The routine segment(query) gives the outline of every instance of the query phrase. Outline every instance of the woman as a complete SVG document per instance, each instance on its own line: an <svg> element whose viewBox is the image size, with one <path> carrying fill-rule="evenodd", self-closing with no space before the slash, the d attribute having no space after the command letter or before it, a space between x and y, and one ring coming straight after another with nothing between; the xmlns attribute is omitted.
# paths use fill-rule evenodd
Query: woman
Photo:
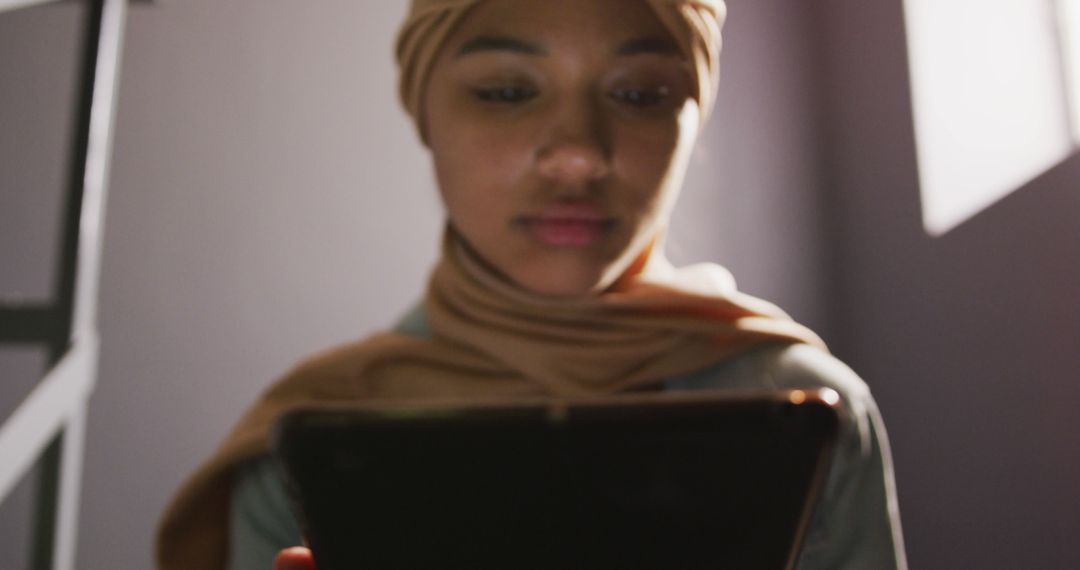
<svg viewBox="0 0 1080 570"><path fill-rule="evenodd" d="M801 568L902 568L904 564L888 449L876 407L863 381L825 352L816 336L767 303L737 292L729 275L712 264L675 270L662 255L664 235L695 139L711 109L718 75L723 0L415 0L398 42L402 98L432 156L448 220L444 248L424 302L389 333L329 351L302 364L263 396L217 453L187 484L168 511L161 530L158 556L160 568L270 568L278 552L301 541L274 466L265 458L267 428L284 409L351 400L393 401L440 398L506 398L541 395L571 397L638 389L831 387L843 395L848 413L826 490L801 559ZM293 549L281 553L278 567L310 567L309 552Z"/></svg>

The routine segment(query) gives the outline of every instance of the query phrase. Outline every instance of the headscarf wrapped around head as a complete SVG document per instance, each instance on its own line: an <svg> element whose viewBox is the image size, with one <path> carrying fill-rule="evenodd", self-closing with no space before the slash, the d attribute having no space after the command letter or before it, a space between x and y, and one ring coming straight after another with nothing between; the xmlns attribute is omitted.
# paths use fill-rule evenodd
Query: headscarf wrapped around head
<svg viewBox="0 0 1080 570"><path fill-rule="evenodd" d="M409 13L397 36L396 53L400 75L399 85L400 97L407 112L419 123L422 111L423 96L427 80L440 50L455 27L469 11L483 0L412 0ZM674 39L682 52L694 69L696 84L695 98L699 103L703 123L712 109L719 80L719 61L722 44L721 30L726 17L726 6L723 0L645 0Z"/></svg>

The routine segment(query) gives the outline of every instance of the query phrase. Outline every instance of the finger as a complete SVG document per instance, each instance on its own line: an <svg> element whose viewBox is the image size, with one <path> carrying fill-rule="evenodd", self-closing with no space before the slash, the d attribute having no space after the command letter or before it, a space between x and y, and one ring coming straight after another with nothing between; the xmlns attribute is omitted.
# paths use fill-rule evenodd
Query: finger
<svg viewBox="0 0 1080 570"><path fill-rule="evenodd" d="M281 551L275 561L274 570L315 570L315 564L310 550L303 547L295 547Z"/></svg>

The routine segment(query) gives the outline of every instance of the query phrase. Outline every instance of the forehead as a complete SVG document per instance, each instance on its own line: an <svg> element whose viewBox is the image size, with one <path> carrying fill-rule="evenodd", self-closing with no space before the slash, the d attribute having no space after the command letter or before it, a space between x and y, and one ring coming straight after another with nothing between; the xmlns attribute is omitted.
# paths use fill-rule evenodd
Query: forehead
<svg viewBox="0 0 1080 570"><path fill-rule="evenodd" d="M649 40L653 44L641 46L647 49L656 49L660 43L668 43L670 48L674 46L666 29L645 0L484 0L471 9L447 43L449 50L455 53L475 47L477 38L512 38L545 52L557 52L564 48L610 50L634 41Z"/></svg>

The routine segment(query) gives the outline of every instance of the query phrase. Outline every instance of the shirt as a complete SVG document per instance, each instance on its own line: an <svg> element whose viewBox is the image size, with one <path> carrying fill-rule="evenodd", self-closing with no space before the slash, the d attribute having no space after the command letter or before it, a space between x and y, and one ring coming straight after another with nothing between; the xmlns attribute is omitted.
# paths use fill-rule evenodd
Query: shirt
<svg viewBox="0 0 1080 570"><path fill-rule="evenodd" d="M851 369L826 352L809 345L766 345L708 368L662 382L665 391L832 388L840 395L843 403L838 444L834 450L829 474L807 533L797 567L801 570L886 570L906 568L890 451L881 415L867 385ZM301 531L276 464L268 458L260 458L239 470L231 499L229 570L270 570L279 551L302 543ZM421 308L417 307L395 329L402 334L424 337L431 335Z"/></svg>

